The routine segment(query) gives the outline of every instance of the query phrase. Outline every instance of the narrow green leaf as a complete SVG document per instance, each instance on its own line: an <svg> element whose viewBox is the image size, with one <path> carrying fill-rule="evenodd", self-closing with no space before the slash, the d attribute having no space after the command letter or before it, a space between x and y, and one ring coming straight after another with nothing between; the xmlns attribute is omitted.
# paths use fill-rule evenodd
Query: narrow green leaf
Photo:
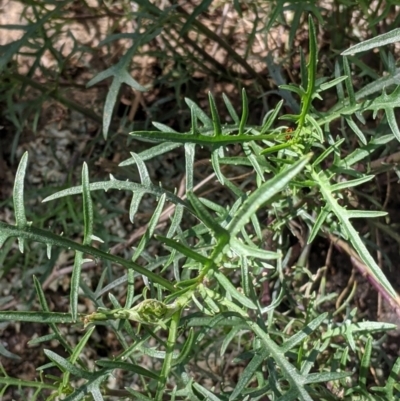
<svg viewBox="0 0 400 401"><path fill-rule="evenodd" d="M352 180L345 181L334 184L330 186L331 193L336 191L350 188L356 186L360 185L371 180L376 177L373 175L364 175L366 176Z"/></svg>
<svg viewBox="0 0 400 401"><path fill-rule="evenodd" d="M260 248L255 245L253 246L247 245L239 240L232 237L230 241L230 245L232 249L240 256L248 257L265 260L275 260L281 257L281 254L263 249Z"/></svg>
<svg viewBox="0 0 400 401"><path fill-rule="evenodd" d="M312 373L307 375L306 382L307 384L318 383L325 383L337 380L344 379L344 378L352 376L354 374L351 372L322 372L320 373Z"/></svg>
<svg viewBox="0 0 400 401"><path fill-rule="evenodd" d="M159 376L155 373L138 365L133 364L116 360L99 360L95 363L102 367L113 369L122 369L123 371L127 371L138 374L138 375L150 378L155 380L159 380Z"/></svg>
<svg viewBox="0 0 400 401"><path fill-rule="evenodd" d="M400 41L400 28L398 28L364 41L353 46L341 53L344 56L358 53L366 51L375 48L384 46L388 44L395 43Z"/></svg>
<svg viewBox="0 0 400 401"><path fill-rule="evenodd" d="M81 268L83 261L83 253L78 251L75 253L74 264L72 274L71 282L70 295L70 305L72 318L75 322L77 320L78 312L78 300L80 284Z"/></svg>
<svg viewBox="0 0 400 401"><path fill-rule="evenodd" d="M362 144L365 145L367 144L367 141L364 134L363 133L357 125L352 119L350 116L344 116L345 120L351 129L356 135L359 139Z"/></svg>
<svg viewBox="0 0 400 401"><path fill-rule="evenodd" d="M330 155L333 151L337 151L340 149L340 145L345 141L345 138L342 138L332 145L330 146L316 158L312 164L313 169L314 168L317 166Z"/></svg>
<svg viewBox="0 0 400 401"><path fill-rule="evenodd" d="M185 342L179 355L175 360L173 364L173 366L177 365L184 364L188 357L189 357L190 353L193 349L195 341L195 337L193 328L190 328L188 336Z"/></svg>
<svg viewBox="0 0 400 401"><path fill-rule="evenodd" d="M231 236L235 236L244 226L248 221L252 215L254 215L259 208L274 196L283 190L286 186L308 163L312 155L310 154L302 158L295 163L279 173L275 177L264 183L245 200L240 208L232 219L228 227L228 230Z"/></svg>
<svg viewBox="0 0 400 401"><path fill-rule="evenodd" d="M133 194L129 208L129 219L131 222L132 223L134 222L135 216L139 208L140 204L141 201L145 193L145 192L140 191L142 192L134 192Z"/></svg>
<svg viewBox="0 0 400 401"><path fill-rule="evenodd" d="M393 108L386 107L385 110L386 117L388 121L388 123L391 129L393 134L400 143L400 131L397 123L397 119L395 114Z"/></svg>
<svg viewBox="0 0 400 401"><path fill-rule="evenodd" d="M349 219L354 218L363 218L367 219L381 217L387 216L388 213L384 211L377 211L357 210L347 210L347 216Z"/></svg>
<svg viewBox="0 0 400 401"><path fill-rule="evenodd" d="M191 100L185 97L185 101L189 108L193 110L197 118L203 123L205 127L210 127L210 129L213 125L213 122L197 104Z"/></svg>
<svg viewBox="0 0 400 401"><path fill-rule="evenodd" d="M309 24L309 61L307 67L307 89L306 93L302 96L301 105L301 110L300 115L298 120L298 124L299 132L303 128L311 106L313 96L315 89L315 85L317 65L317 40L314 23L311 14L309 14L308 22ZM302 82L303 86L305 86L304 80Z"/></svg>
<svg viewBox="0 0 400 401"><path fill-rule="evenodd" d="M156 390L155 401L162 401L163 395L169 374L171 370L173 361L174 348L177 340L179 322L180 320L180 310L172 315L170 324L169 328L169 332L166 347L165 358L163 362L162 368Z"/></svg>
<svg viewBox="0 0 400 401"><path fill-rule="evenodd" d="M40 344L45 342L49 342L54 340L58 340L58 337L56 333L52 333L50 334L34 338L28 341L28 344L31 345L35 345ZM70 352L72 353L72 349Z"/></svg>
<svg viewBox="0 0 400 401"><path fill-rule="evenodd" d="M258 176L259 179L263 182L265 181L264 174L263 170L258 162L256 155L254 154L250 148L249 144L245 143L244 142L242 146L245 154L247 158L251 163Z"/></svg>
<svg viewBox="0 0 400 401"><path fill-rule="evenodd" d="M373 152L377 149L393 140L393 135L389 134L378 138L373 138L367 145L359 147L343 159L337 164L337 167L349 168L355 164L365 159L370 157Z"/></svg>
<svg viewBox="0 0 400 401"><path fill-rule="evenodd" d="M235 337L239 335L237 334L243 329L239 326L235 326L237 327L233 327L225 337L221 345L220 354L221 357L223 357L228 347Z"/></svg>
<svg viewBox="0 0 400 401"><path fill-rule="evenodd" d="M186 192L191 191L193 190L193 186L194 166L195 150L196 144L192 143L185 143L184 147L185 153L185 161L186 183Z"/></svg>
<svg viewBox="0 0 400 401"><path fill-rule="evenodd" d="M212 166L214 170L216 176L221 184L224 185L225 181L225 178L222 173L220 166L220 160L223 156L220 151L221 148L216 148L212 151L211 156L211 158Z"/></svg>
<svg viewBox="0 0 400 401"><path fill-rule="evenodd" d="M268 356L269 352L267 348L255 351L257 352L241 374L239 378L238 382L234 390L230 396L228 401L232 401L240 397L241 400L243 396L243 391L247 385L254 376L255 373L259 367L264 361Z"/></svg>
<svg viewBox="0 0 400 401"><path fill-rule="evenodd" d="M158 235L157 234L156 238L168 246L176 250L181 253L187 257L196 261L202 264L202 265L213 262L211 260L204 256L191 249L180 243L172 239Z"/></svg>
<svg viewBox="0 0 400 401"><path fill-rule="evenodd" d="M220 308L218 306L215 301L211 298L205 290L204 286L200 286L199 285L198 290L204 301L205 302L200 305L204 307L204 311L207 311L207 307L206 309L205 306L209 306L208 307L209 314L213 316L221 312ZM201 308L198 309L202 310Z"/></svg>
<svg viewBox="0 0 400 401"><path fill-rule="evenodd" d="M177 148L181 146L181 144L177 143L163 143L154 146L144 151L139 153L140 158L144 161L152 159L160 155L168 152ZM118 165L119 167L123 167L131 165L136 163L136 159L132 157L126 160L125 160ZM170 129L166 132L171 132L172 130ZM157 128L159 128L158 125Z"/></svg>
<svg viewBox="0 0 400 401"><path fill-rule="evenodd" d="M107 139L109 129L113 113L114 107L121 84L120 80L114 77L114 78L110 87L108 90L104 106L103 117L103 135L104 139Z"/></svg>
<svg viewBox="0 0 400 401"><path fill-rule="evenodd" d="M335 78L332 80L327 82L320 85L320 90L323 91L329 89L334 86L337 86L347 78L346 76L340 76L336 78Z"/></svg>
<svg viewBox="0 0 400 401"><path fill-rule="evenodd" d="M209 228L214 232L217 237L229 238L229 232L218 223L211 215L203 204L192 192L188 192L187 197L190 202L195 210L196 210L196 214L201 221Z"/></svg>
<svg viewBox="0 0 400 401"><path fill-rule="evenodd" d="M164 208L166 197L165 193L160 198L156 208L149 222L145 233L142 237L132 257L132 262L135 262L145 249L146 246L152 237Z"/></svg>
<svg viewBox="0 0 400 401"><path fill-rule="evenodd" d="M223 289L244 306L251 309L257 309L257 307L253 302L253 301L248 298L243 294L237 290L226 276L219 271L218 270L214 272L215 279L216 278Z"/></svg>
<svg viewBox="0 0 400 401"><path fill-rule="evenodd" d="M291 337L286 341L284 343L281 348L282 352L286 352L290 350L299 344L305 339L310 336L312 332L316 330L328 316L327 311L318 316L299 331Z"/></svg>
<svg viewBox="0 0 400 401"><path fill-rule="evenodd" d="M252 277L250 273L249 268L248 260L246 256L240 256L241 279L241 283L244 293L247 297L251 297L254 291L253 286L251 281Z"/></svg>
<svg viewBox="0 0 400 401"><path fill-rule="evenodd" d="M267 116L268 117L263 124L262 128L260 132L260 135L262 135L269 131L279 114L284 102L282 99L276 106Z"/></svg>
<svg viewBox="0 0 400 401"><path fill-rule="evenodd" d="M372 334L376 332L381 332L396 329L396 325L391 323L377 322L372 322L368 321L366 322L360 322L349 324L347 327L344 323L342 326L333 328L328 330L322 334L321 339L324 340L327 338L338 336L344 336L346 332L357 333L367 333Z"/></svg>
<svg viewBox="0 0 400 401"><path fill-rule="evenodd" d="M394 384L398 383L397 377L398 379L400 372L400 358L397 358L393 366L390 374L387 380L385 387L387 393L389 397L393 395Z"/></svg>
<svg viewBox="0 0 400 401"><path fill-rule="evenodd" d="M325 220L329 214L329 208L324 207L319 214L313 226L306 244L311 244L320 231L321 228Z"/></svg>
<svg viewBox="0 0 400 401"><path fill-rule="evenodd" d="M347 90L349 102L350 105L355 105L356 101L353 86L351 79L352 73L351 75L350 67L348 61L346 57L343 57L343 67L344 73L347 78L345 80L345 85Z"/></svg>
<svg viewBox="0 0 400 401"><path fill-rule="evenodd" d="M141 179L141 183L146 187L148 187L152 184L150 178L147 168L142 158L137 154L133 152L129 152L134 160L135 160L138 170Z"/></svg>
<svg viewBox="0 0 400 401"><path fill-rule="evenodd" d="M227 96L226 97L225 93L222 94L224 102L226 106L230 116L235 124L235 125L239 125L239 118L232 104Z"/></svg>
<svg viewBox="0 0 400 401"><path fill-rule="evenodd" d="M260 155L264 155L273 153L277 153L279 151L284 149L289 148L292 146L292 143L288 142L289 143L284 143L268 147L260 152Z"/></svg>
<svg viewBox="0 0 400 401"><path fill-rule="evenodd" d="M92 395L94 401L104 401L100 389L101 385L103 388L103 383L108 377L112 370L104 371L99 371L91 375L90 379L84 385L80 385L73 393L66 397L65 397L63 401L78 401L83 400L87 397L89 393Z"/></svg>
<svg viewBox="0 0 400 401"><path fill-rule="evenodd" d="M91 336L95 328L95 326L91 326L93 327L90 327L79 341L77 345L74 349L71 356L70 355L69 361L71 364L75 364L77 362L80 355L86 345L87 342ZM66 388L69 384L70 378L70 372L65 372L62 378L63 382L63 386Z"/></svg>
<svg viewBox="0 0 400 401"><path fill-rule="evenodd" d="M174 214L167 234L167 238L172 238L175 234L179 227L183 217L183 213L184 209L182 205L176 205Z"/></svg>
<svg viewBox="0 0 400 401"><path fill-rule="evenodd" d="M53 362L63 371L68 372L73 375L77 377L87 379L91 379L93 375L77 367L70 362L66 359L57 354L51 350L45 349L44 352L49 359Z"/></svg>
<svg viewBox="0 0 400 401"><path fill-rule="evenodd" d="M372 342L372 337L369 335L364 349L362 355L359 374L359 383L360 383L364 386L368 385L367 384L368 372L369 374L371 364Z"/></svg>
<svg viewBox="0 0 400 401"><path fill-rule="evenodd" d="M193 382L193 387L200 393L204 396L207 401L222 401L222 399L215 395L215 394L208 390L206 388L195 382Z"/></svg>
<svg viewBox="0 0 400 401"><path fill-rule="evenodd" d="M1 355L6 358L11 359L15 361L21 361L21 357L7 350L1 342L0 343L0 355Z"/></svg>
<svg viewBox="0 0 400 401"><path fill-rule="evenodd" d="M97 248L77 243L61 236L56 235L48 231L33 227L30 227L24 230L21 230L14 226L1 222L0 223L0 232L3 232L10 237L21 237L25 239L46 244L49 243L53 246L59 246L66 249L71 249L83 252L104 260L108 260L123 266L147 277L151 281L158 284L172 292L176 291L174 286L170 281L165 279L159 275L135 263L130 262L122 258L115 255L112 255Z"/></svg>
<svg viewBox="0 0 400 401"><path fill-rule="evenodd" d="M310 133L312 138L314 138L321 143L321 144L325 142L324 134L319 124L316 119L312 116L307 114L306 118L306 122L310 124L312 128L311 127Z"/></svg>
<svg viewBox="0 0 400 401"><path fill-rule="evenodd" d="M82 170L82 186L83 204L84 226L84 234L83 245L90 245L92 240L93 234L93 207L91 198L90 193L88 168L86 162L84 162Z"/></svg>
<svg viewBox="0 0 400 401"><path fill-rule="evenodd" d="M28 152L25 152L22 157L19 164L16 175L14 185L13 194L14 210L16 222L17 227L22 228L26 227L27 221L25 213L24 198L24 181L28 159ZM23 252L23 244L22 248L21 252Z"/></svg>
<svg viewBox="0 0 400 401"><path fill-rule="evenodd" d="M39 301L41 307L44 312L46 312L50 313L50 309L49 308L42 288L40 283L36 277L37 276L33 276L33 280L35 288ZM49 322L48 324L51 329L53 330L54 334L57 338L57 339L69 354L73 353L72 349L61 333L58 327L55 323Z"/></svg>
<svg viewBox="0 0 400 401"><path fill-rule="evenodd" d="M150 398L144 395L138 391L135 390L129 387L125 387L126 390L135 397L134 399L138 401L154 401L154 399L152 398Z"/></svg>
<svg viewBox="0 0 400 401"><path fill-rule="evenodd" d="M115 73L116 66L114 65L109 68L105 70L102 71L90 80L86 85L87 88L89 88L102 81L103 80L108 78L114 75Z"/></svg>
<svg viewBox="0 0 400 401"><path fill-rule="evenodd" d="M208 94L210 107L214 131L214 136L219 137L222 135L222 131L221 124L218 112L213 95L212 95L210 91Z"/></svg>
<svg viewBox="0 0 400 401"><path fill-rule="evenodd" d="M19 388L27 387L28 388L33 389L31 388L36 388L42 390L43 389L49 390L56 391L58 386L51 384L44 383L40 381L36 381L22 380L19 378L5 377L1 377L0 375L0 384L4 384L6 386L15 386Z"/></svg>
<svg viewBox="0 0 400 401"><path fill-rule="evenodd" d="M140 131L132 132L128 135L142 140L146 139L152 142L156 141L169 142L167 143L173 142L182 144L187 143L194 143L203 146L210 146L213 148L226 146L231 144L249 142L256 140L269 140L277 134L256 134L258 135L246 134L241 135L235 134L230 134L233 128L224 128L226 132L218 137L213 135L214 132L212 127L207 127L211 130L195 136L192 132L186 133L165 132L155 131Z"/></svg>
<svg viewBox="0 0 400 401"><path fill-rule="evenodd" d="M23 311L0 311L0 321L9 321L32 322L48 324L51 323L65 324L69 324L74 323L70 313L49 312L31 311L27 312Z"/></svg>
<svg viewBox="0 0 400 401"><path fill-rule="evenodd" d="M244 134L245 128L248 118L249 112L247 95L245 90L243 87L242 92L242 114L239 126L239 135L240 135Z"/></svg>

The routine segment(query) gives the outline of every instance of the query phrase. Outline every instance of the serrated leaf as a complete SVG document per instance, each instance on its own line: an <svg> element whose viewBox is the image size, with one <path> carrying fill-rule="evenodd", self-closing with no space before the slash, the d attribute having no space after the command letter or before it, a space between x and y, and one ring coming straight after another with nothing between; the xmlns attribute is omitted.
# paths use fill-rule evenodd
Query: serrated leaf
<svg viewBox="0 0 400 401"><path fill-rule="evenodd" d="M345 209L341 207L333 196L329 183L329 179L321 174L318 174L312 171L312 177L319 186L322 195L326 201L327 205L340 221L342 228L347 235L360 258L364 263L366 267L366 273L370 275L372 280L373 279L379 282L382 289L397 303L398 301L398 296L395 290L371 255L355 229L350 222Z"/></svg>
<svg viewBox="0 0 400 401"><path fill-rule="evenodd" d="M147 187L141 184L131 182L127 181L121 181L114 178L109 181L98 182L94 183L90 183L90 191L101 190L107 191L111 189L131 191L136 194L136 192L145 194L146 193L152 194L156 196L161 196L165 193L168 199L174 203L184 205L182 206L188 207L188 204L183 201L178 197L172 193L158 186L151 185ZM82 186L76 186L58 192L44 199L42 202L46 202L57 199L62 197L74 195L82 193Z"/></svg>
<svg viewBox="0 0 400 401"><path fill-rule="evenodd" d="M72 249L76 251L80 251L98 258L122 265L123 266L147 277L151 281L158 284L172 292L176 291L175 287L170 281L165 279L159 275L137 264L115 255L112 255L97 248L84 245L54 234L48 231L32 227L27 230L21 230L14 226L1 222L0 223L0 232L3 232L10 237L21 237L25 239L46 244L50 243L54 246L59 246L66 249Z"/></svg>

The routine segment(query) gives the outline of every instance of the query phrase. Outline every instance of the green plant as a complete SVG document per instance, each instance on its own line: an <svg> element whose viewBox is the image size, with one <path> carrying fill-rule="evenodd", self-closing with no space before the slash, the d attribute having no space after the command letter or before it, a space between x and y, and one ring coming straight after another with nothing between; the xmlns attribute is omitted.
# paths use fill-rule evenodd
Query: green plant
<svg viewBox="0 0 400 401"><path fill-rule="evenodd" d="M343 320L324 308L337 294L325 292L324 280L314 276L303 262L310 248L306 245L293 273L289 264L290 249L284 229L300 219L306 230L305 240L309 245L320 235L348 249L355 263L383 295L398 307L398 295L371 255L364 240L351 220L357 218L369 219L385 216L385 211L356 210L346 198L348 190L371 181L375 173L356 170L355 165L395 138L400 139L393 111L398 105L398 87L386 94L382 81L358 92L354 92L348 60L344 57L342 68L337 61L334 79L317 78L317 40L313 20L309 17L309 63L301 52L301 85L284 85L279 89L294 92L301 100L298 114L278 116L283 102L266 114L260 127L249 123L249 107L246 91L242 91L242 108L240 116L226 96L224 102L232 122L223 124L213 96L209 95L210 117L192 100L185 100L190 109L191 127L189 132L180 133L161 123L154 123L158 131L138 131L131 133L134 138L161 143L123 161L122 166L136 165L141 183L115 179L91 183L87 164L82 165L81 185L60 191L46 198L46 202L80 194L83 201L83 237L80 243L37 227L27 220L24 199L24 181L28 160L27 153L22 157L15 179L13 200L16 226L0 222L0 245L12 237L17 237L20 251L24 252L26 241L46 244L48 255L57 247L74 250L75 260L69 292L70 313L51 312L38 277L33 280L41 311L0 311L0 320L45 323L52 329L51 333L33 340L37 344L57 340L66 351L65 357L49 349L44 352L51 362L39 368L42 373L38 382L18 380L4 375L0 380L3 395L8 386L35 388L33 399L104 400L113 397L143 400L255 400L265 398L280 400L382 399L391 400L399 397L400 390L394 379L399 373L400 364L398 359L381 385L370 386L368 367L380 358L373 335L394 329L394 324L358 321L356 310L348 306L351 296L342 304ZM133 193L128 216L135 220L139 205L145 195L155 196L158 203L144 233L129 260L108 252L94 230L94 191L124 190ZM181 145L185 154L185 196L181 197L152 183L145 162ZM230 201L221 205L215 194L206 198L196 195L194 172L195 153L199 146L210 149L212 166L222 191L229 191ZM84 357L96 329L104 325L119 342L122 350L115 355L97 360L94 368ZM363 114L371 110L375 115L385 110L389 134L370 138L361 131L353 118L363 122ZM107 101L103 127L107 133L117 85L123 81L127 58L123 57L115 69L96 77L95 82L111 73L115 79ZM341 119L357 136L360 146L345 153L345 138L335 138L328 123ZM81 266L86 260L107 262L95 289L86 284L81 275ZM242 171L255 170L255 178L247 190L235 183L226 166L239 166ZM332 87L337 91L338 103L323 114L313 107L313 102ZM76 325L86 330L75 345L64 338L60 325ZM167 201L174 205L168 228L161 236L158 226ZM116 369L125 372L124 388L112 389L106 381ZM125 267L127 274L106 284L113 263ZM395 31L362 46L380 46L399 37ZM159 256L146 252L154 238L164 247ZM90 313L79 312L80 299L89 300L96 310ZM277 249L264 249L263 241L267 233L273 237ZM241 369L239 378L234 380L224 367L235 365ZM236 157L229 153L229 145L241 145L243 153ZM113 293L122 286L126 287L124 305ZM271 301L265 305L261 299L266 285L271 291ZM59 377L46 373L48 369L59 369ZM134 285L142 278L143 284L139 292ZM287 130L289 125L296 126L292 133ZM279 119L288 125L278 126ZM292 285L295 280L304 285Z"/></svg>

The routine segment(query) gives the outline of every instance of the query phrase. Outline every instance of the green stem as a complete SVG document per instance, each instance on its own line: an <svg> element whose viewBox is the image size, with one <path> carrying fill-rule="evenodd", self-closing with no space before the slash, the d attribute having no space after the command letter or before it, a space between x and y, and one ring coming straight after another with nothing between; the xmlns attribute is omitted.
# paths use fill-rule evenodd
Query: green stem
<svg viewBox="0 0 400 401"><path fill-rule="evenodd" d="M179 310L172 315L166 349L166 353L159 380L155 397L155 401L161 401L164 391L165 387L172 365L173 353L175 345L177 338L178 329L180 318L181 310Z"/></svg>

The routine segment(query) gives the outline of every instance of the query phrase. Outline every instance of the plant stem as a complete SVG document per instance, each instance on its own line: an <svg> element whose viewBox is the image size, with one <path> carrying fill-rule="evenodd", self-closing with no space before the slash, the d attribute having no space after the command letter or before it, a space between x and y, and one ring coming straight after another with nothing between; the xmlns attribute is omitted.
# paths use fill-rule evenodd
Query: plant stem
<svg viewBox="0 0 400 401"><path fill-rule="evenodd" d="M179 310L172 315L166 349L166 353L159 380L155 397L155 401L161 401L162 397L168 377L170 371L172 366L173 351L175 346L180 318L181 310Z"/></svg>

